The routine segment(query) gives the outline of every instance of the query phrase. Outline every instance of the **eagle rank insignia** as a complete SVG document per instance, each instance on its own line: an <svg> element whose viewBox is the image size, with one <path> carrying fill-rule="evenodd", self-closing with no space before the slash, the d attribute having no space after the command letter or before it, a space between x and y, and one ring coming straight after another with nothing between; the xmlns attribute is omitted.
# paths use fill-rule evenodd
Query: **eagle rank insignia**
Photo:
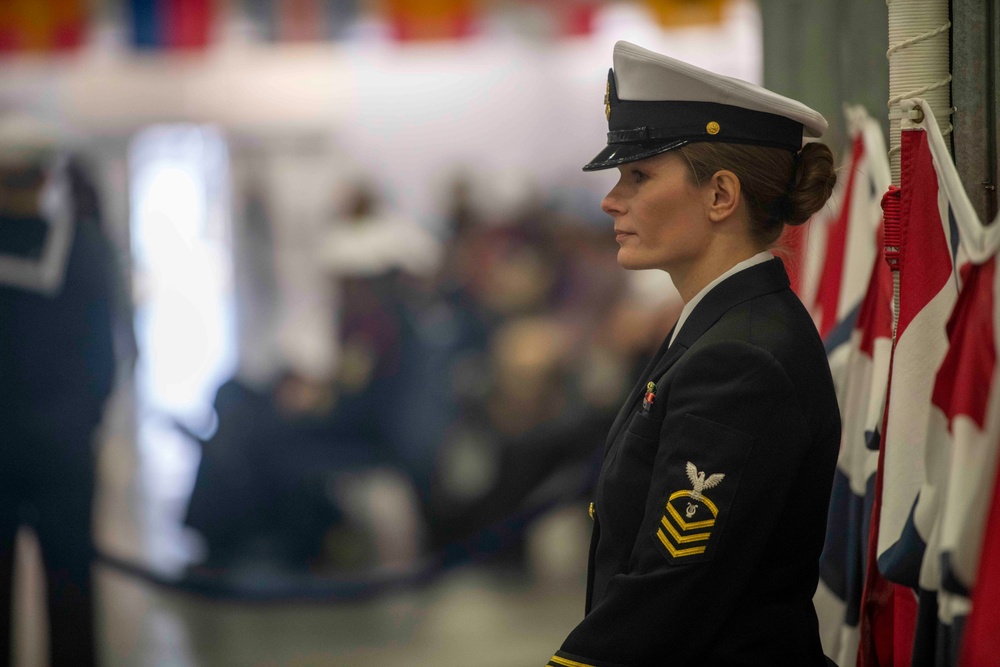
<svg viewBox="0 0 1000 667"><path fill-rule="evenodd" d="M685 489L674 492L668 497L656 536L668 554L674 559L680 559L705 553L719 514L719 509L705 494L706 490L711 490L724 481L725 473L715 473L708 475L703 471L699 471L694 463L687 461L686 466L686 474L692 485L692 489Z"/></svg>

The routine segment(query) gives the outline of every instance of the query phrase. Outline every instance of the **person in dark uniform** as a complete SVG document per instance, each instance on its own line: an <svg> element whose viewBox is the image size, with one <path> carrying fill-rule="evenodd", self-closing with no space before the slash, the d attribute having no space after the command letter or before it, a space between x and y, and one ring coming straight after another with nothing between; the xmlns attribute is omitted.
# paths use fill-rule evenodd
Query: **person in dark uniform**
<svg viewBox="0 0 1000 667"><path fill-rule="evenodd" d="M45 576L49 633L49 664L82 667L96 664L94 590L91 566L94 554L92 511L96 480L95 435L115 378L114 306L122 288L114 246L102 230L96 189L78 160L59 167L41 159L0 165L0 254L22 258L44 257L56 224L40 205L53 183L65 183L64 200L71 230L61 280L38 289L0 281L0 666L12 661L13 581L17 531L24 524L37 534Z"/></svg>
<svg viewBox="0 0 1000 667"><path fill-rule="evenodd" d="M620 265L626 268L667 270L685 303L678 322L643 373L611 429L591 511L593 522L585 615L548 663L552 667L606 667L650 665L825 665L813 603L830 492L840 440L839 410L822 342L806 310L791 290L783 262L768 252L787 225L802 224L827 201L835 182L831 150L803 137L819 137L828 125L821 115L802 104L739 80L721 76L621 41L615 47L604 107L609 123L608 145L584 170L619 168L620 179L601 204L613 218Z"/></svg>

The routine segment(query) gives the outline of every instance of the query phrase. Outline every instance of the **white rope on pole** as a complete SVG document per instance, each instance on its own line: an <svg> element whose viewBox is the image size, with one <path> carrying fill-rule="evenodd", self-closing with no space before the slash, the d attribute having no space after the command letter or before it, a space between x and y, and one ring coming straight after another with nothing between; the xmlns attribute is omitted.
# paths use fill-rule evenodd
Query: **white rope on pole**
<svg viewBox="0 0 1000 667"><path fill-rule="evenodd" d="M951 27L950 21L944 25L932 30L890 46L886 53L887 59L891 59L892 55L898 50L920 42L948 31Z"/></svg>
<svg viewBox="0 0 1000 667"><path fill-rule="evenodd" d="M899 160L900 124L903 113L899 105L901 100L913 97L921 97L931 106L943 135L947 136L953 130L949 120L953 110L950 101L950 89L951 75L949 71L950 37L949 0L886 0L889 22L889 47L886 53L889 64L889 97L888 101L890 126L889 141L889 155L893 183L899 186L900 174Z"/></svg>

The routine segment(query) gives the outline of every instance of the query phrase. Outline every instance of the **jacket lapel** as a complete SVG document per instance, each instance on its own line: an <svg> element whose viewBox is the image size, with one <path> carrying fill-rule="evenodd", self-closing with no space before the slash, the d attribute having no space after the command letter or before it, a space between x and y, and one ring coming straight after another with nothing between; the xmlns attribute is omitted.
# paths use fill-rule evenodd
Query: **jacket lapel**
<svg viewBox="0 0 1000 667"><path fill-rule="evenodd" d="M668 344L673 334L673 326L666 336L659 349L647 365L639 377L640 381L633 389L617 415L608 435L605 452L610 448L626 419L630 414L639 397L645 388L648 381L646 378L650 377L654 369L668 351Z"/></svg>
<svg viewBox="0 0 1000 667"><path fill-rule="evenodd" d="M697 305L684 323L673 344L668 348L673 329L666 337L660 348L643 372L628 399L619 412L611 429L606 443L605 454L607 454L636 405L648 382L661 378L678 359L728 310L748 300L788 288L790 283L782 262L778 257L734 274L713 288Z"/></svg>

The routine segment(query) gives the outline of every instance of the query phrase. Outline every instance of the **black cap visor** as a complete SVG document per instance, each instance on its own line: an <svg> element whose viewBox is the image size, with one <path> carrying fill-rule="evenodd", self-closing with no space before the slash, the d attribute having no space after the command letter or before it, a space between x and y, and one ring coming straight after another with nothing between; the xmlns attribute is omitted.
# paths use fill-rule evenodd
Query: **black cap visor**
<svg viewBox="0 0 1000 667"><path fill-rule="evenodd" d="M694 142L712 142L746 144L775 147L797 152L802 146L803 124L783 116L719 103L695 101L644 101L622 100L618 98L614 70L609 71L605 106L609 129L606 148L584 167L583 171L596 171L615 167L654 156Z"/></svg>
<svg viewBox="0 0 1000 667"><path fill-rule="evenodd" d="M665 142L617 143L608 145L599 154L583 167L583 171L597 171L617 167L624 164L641 160L681 147L689 143L689 139L681 139Z"/></svg>

